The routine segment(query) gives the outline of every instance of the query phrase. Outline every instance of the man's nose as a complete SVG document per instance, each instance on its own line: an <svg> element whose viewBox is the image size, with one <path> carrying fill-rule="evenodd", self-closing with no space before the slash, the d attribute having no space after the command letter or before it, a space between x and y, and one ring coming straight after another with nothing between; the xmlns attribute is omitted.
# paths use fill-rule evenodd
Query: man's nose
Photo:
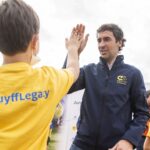
<svg viewBox="0 0 150 150"><path fill-rule="evenodd" d="M99 46L100 48L105 46L105 42L103 41L102 40L99 44Z"/></svg>

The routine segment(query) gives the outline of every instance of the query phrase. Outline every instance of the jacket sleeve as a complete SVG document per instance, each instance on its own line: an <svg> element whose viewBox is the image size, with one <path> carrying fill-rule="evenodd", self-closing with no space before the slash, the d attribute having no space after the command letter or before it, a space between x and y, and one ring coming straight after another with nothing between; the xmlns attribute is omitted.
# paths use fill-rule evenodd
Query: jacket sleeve
<svg viewBox="0 0 150 150"><path fill-rule="evenodd" d="M132 83L130 93L131 107L133 115L133 119L129 126L128 130L126 132L123 136L122 139L128 140L130 142L136 147L138 144L144 131L146 127L146 123L149 118L148 107L146 100L146 92L144 83L142 75L140 71L138 70L136 70L134 74L132 79Z"/></svg>
<svg viewBox="0 0 150 150"><path fill-rule="evenodd" d="M68 92L68 94L72 93L76 91L81 90L85 88L85 76L84 69L82 68L80 68L80 73L78 78L74 84L72 86ZM63 67L64 68L66 68L67 62L67 57L66 57Z"/></svg>

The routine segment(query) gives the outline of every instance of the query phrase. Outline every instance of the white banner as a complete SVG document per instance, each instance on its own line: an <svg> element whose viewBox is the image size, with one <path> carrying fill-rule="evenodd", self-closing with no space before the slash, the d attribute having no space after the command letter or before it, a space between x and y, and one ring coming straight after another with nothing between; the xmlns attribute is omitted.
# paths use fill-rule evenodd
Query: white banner
<svg viewBox="0 0 150 150"><path fill-rule="evenodd" d="M70 94L65 97L64 98L65 104L66 102L65 107L65 111L64 113L65 115L63 119L63 124L60 128L59 135L59 141L60 141L58 145L58 150L69 150L70 147L73 141L76 134L77 128L76 130L76 125L80 112L80 107L84 90L83 90L76 92L72 94Z"/></svg>

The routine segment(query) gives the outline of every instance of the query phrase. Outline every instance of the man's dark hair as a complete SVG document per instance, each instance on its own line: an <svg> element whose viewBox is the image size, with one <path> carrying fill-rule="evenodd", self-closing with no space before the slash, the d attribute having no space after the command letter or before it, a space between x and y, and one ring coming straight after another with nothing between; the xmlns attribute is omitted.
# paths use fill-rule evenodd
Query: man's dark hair
<svg viewBox="0 0 150 150"><path fill-rule="evenodd" d="M119 49L119 52L122 48L122 47L126 46L124 44L126 40L125 38L124 40L124 35L122 29L118 26L115 24L104 24L97 29L97 34L101 32L108 31L112 32L116 40L116 42L121 41L122 41L122 45Z"/></svg>
<svg viewBox="0 0 150 150"><path fill-rule="evenodd" d="M147 90L146 93L147 99L150 95L150 90Z"/></svg>
<svg viewBox="0 0 150 150"><path fill-rule="evenodd" d="M0 6L0 50L3 54L11 56L15 55L16 53L25 52L34 34L38 34L39 32L39 19L37 15L32 8L23 1L21 0L5 0Z"/></svg>

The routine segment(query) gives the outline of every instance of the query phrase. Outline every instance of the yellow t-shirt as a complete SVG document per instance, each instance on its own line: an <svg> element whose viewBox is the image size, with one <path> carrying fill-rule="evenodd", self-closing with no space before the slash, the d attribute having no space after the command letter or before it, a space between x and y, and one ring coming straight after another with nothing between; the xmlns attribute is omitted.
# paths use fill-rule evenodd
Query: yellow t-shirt
<svg viewBox="0 0 150 150"><path fill-rule="evenodd" d="M148 120L147 124L147 128L145 132L144 133L145 136L150 137L150 120Z"/></svg>
<svg viewBox="0 0 150 150"><path fill-rule="evenodd" d="M73 83L74 75L67 69L62 69L58 70L51 67L47 67L45 66L40 68L34 69L29 65L25 63L16 63L12 64L5 65L0 67L0 150L46 150L46 144L49 131L49 126L55 112L55 109L57 105L62 98L67 92Z"/></svg>

